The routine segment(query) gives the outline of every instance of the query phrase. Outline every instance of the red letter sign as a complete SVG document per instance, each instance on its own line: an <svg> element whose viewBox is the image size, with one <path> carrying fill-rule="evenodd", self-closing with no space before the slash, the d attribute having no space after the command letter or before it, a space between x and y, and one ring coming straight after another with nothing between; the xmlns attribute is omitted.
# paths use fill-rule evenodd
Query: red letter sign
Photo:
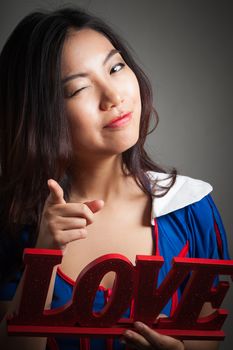
<svg viewBox="0 0 233 350"><path fill-rule="evenodd" d="M174 258L172 268L160 286L157 286L158 274L163 263L163 258L159 256L137 256L135 268L126 257L118 254L108 254L95 260L85 267L78 277L73 290L73 295L70 301L62 307L51 310L44 310L45 303L53 267L61 262L62 256L61 251L48 250L26 249L24 258L26 269L21 302L18 315L14 315L8 322L8 332L13 335L46 336L56 335L63 336L120 336L126 328L133 328L134 320L139 320L146 323L151 327L161 333L183 339L224 339L224 334L221 328L227 314L226 310L218 309L208 317L198 318L204 302L210 302L214 308L219 308L229 287L229 282L219 282L217 286L213 287L215 277L219 275L233 275L233 260L194 259L184 258ZM93 304L97 289L104 275L113 270L116 276L111 297L99 313L93 311ZM166 304L182 283L188 277L188 281L176 309L171 317L155 320ZM133 300L134 306L131 311L131 316L128 320L121 318L125 310L130 306ZM82 338L82 349L88 349L88 338ZM109 339L108 344L113 344Z"/></svg>

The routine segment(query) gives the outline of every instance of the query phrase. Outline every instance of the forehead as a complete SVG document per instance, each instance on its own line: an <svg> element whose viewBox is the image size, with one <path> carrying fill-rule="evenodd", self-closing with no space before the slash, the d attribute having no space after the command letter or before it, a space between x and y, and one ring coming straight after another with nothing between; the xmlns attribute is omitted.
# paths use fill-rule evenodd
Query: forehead
<svg viewBox="0 0 233 350"><path fill-rule="evenodd" d="M107 53L114 48L110 41L102 34L91 29L88 28L77 31L75 30L71 30L68 35L63 46L61 66L63 76L75 70L87 70L101 62L102 63Z"/></svg>

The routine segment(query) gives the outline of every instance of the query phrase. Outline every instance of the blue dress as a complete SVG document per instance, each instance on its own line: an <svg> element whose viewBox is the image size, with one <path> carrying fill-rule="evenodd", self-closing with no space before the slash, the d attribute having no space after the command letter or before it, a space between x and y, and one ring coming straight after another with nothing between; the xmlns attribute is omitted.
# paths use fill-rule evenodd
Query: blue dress
<svg viewBox="0 0 233 350"><path fill-rule="evenodd" d="M171 211L167 207L155 217L156 212L152 216L152 233L154 241L154 250L155 254L163 256L164 262L159 274L158 285L162 282L170 269L172 258L177 256L188 257L222 259L229 259L226 236L222 222L218 211L207 189L207 194L202 190L198 200L190 200L190 195L188 201L193 203L184 206L179 203L177 210ZM74 282L59 269L55 280L54 293L52 303L52 308L60 307L66 303L71 298ZM48 338L47 349L54 350L76 350L80 349L80 341L76 338L58 338ZM17 284L20 278L20 273L12 281L0 288L0 300L11 300L17 287ZM95 301L93 307L94 311L100 311L109 298L110 290L100 287L96 294ZM170 315L175 309L184 287L181 286L169 301L162 312L163 314ZM102 338L91 339L91 350L101 350L106 349L106 339ZM112 346L112 350L117 350L124 349L124 345L120 343L118 338L114 338ZM126 317L130 317L130 308L121 316Z"/></svg>

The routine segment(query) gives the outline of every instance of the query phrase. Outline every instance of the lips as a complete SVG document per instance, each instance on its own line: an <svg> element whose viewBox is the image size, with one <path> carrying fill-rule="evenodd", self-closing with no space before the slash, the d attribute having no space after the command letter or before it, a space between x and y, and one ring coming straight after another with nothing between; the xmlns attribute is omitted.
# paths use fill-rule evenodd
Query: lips
<svg viewBox="0 0 233 350"><path fill-rule="evenodd" d="M117 128L125 125L129 122L132 117L132 113L130 112L127 113L122 115L111 120L104 128Z"/></svg>

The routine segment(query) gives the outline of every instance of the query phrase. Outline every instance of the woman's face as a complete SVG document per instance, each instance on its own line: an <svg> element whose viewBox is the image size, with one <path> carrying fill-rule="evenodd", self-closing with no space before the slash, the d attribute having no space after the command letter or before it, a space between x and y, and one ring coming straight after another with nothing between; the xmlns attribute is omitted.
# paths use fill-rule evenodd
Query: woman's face
<svg viewBox="0 0 233 350"><path fill-rule="evenodd" d="M79 31L72 31L67 38L63 48L62 61L62 78L64 86L65 106L68 119L70 124L72 141L74 149L74 155L80 159L90 157L102 156L119 154L131 147L137 142L139 134L139 127L141 111L141 101L138 81L133 71L128 67L119 53L105 36L91 29L83 29Z"/></svg>

